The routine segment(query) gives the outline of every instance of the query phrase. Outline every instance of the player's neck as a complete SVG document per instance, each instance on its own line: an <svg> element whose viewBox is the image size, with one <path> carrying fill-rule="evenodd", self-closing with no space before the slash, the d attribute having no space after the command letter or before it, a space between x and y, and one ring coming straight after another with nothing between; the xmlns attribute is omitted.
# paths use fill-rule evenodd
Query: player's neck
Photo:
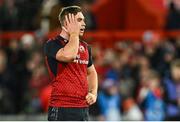
<svg viewBox="0 0 180 122"><path fill-rule="evenodd" d="M61 34L60 32L60 36L67 40L69 40L69 34L62 29Z"/></svg>

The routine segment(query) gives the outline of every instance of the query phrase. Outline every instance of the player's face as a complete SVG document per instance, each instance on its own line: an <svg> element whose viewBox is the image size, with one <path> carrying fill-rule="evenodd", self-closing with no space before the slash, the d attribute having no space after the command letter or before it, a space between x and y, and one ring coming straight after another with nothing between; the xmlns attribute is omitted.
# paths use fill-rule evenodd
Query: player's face
<svg viewBox="0 0 180 122"><path fill-rule="evenodd" d="M83 36L85 29L86 24L85 23L85 18L83 14L81 13L83 12L78 12L75 16L75 18L77 21L80 27L80 34L78 35Z"/></svg>

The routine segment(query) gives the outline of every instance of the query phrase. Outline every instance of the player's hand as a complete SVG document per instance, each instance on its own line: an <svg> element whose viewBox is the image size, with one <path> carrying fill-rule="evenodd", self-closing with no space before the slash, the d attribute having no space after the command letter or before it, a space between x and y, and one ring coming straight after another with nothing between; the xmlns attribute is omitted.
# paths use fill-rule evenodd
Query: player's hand
<svg viewBox="0 0 180 122"><path fill-rule="evenodd" d="M91 105L95 103L97 98L97 96L89 92L86 97L86 100L89 105Z"/></svg>
<svg viewBox="0 0 180 122"><path fill-rule="evenodd" d="M65 22L66 28L69 34L78 34L79 36L80 30L80 26L77 20L78 19L76 19L74 14L69 14L65 16Z"/></svg>

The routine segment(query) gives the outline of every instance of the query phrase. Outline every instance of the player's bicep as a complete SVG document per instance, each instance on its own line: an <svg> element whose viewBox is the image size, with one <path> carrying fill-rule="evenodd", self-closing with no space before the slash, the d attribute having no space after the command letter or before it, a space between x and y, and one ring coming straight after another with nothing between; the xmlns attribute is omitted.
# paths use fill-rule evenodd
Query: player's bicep
<svg viewBox="0 0 180 122"><path fill-rule="evenodd" d="M92 73L96 73L96 71L94 65L92 64L91 66L87 68L87 73L88 75Z"/></svg>

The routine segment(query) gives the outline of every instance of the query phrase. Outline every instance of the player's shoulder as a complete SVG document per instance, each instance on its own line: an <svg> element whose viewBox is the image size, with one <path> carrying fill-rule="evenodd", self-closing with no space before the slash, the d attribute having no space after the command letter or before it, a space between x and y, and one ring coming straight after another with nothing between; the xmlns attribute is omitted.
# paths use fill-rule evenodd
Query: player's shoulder
<svg viewBox="0 0 180 122"><path fill-rule="evenodd" d="M57 35L59 36L57 36L53 38L51 38L46 41L46 45L47 45L59 42L60 41L64 39L60 37L62 36Z"/></svg>

